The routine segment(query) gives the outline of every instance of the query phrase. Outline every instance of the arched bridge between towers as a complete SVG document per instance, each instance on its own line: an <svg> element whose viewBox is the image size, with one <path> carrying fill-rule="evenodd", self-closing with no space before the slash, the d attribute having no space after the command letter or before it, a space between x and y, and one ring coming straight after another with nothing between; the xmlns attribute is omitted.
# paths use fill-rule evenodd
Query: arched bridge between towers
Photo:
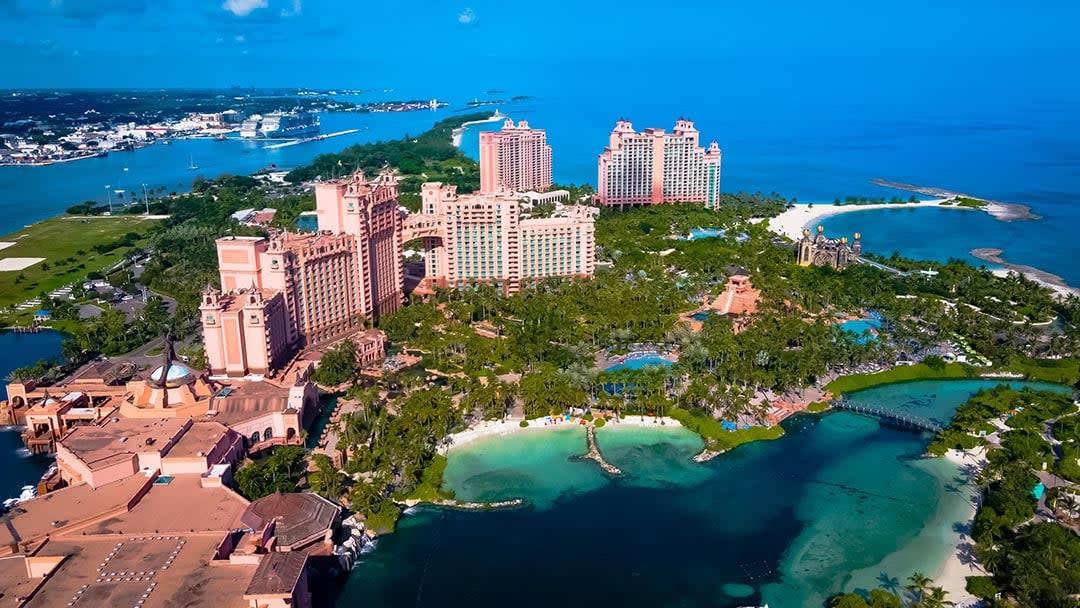
<svg viewBox="0 0 1080 608"><path fill-rule="evenodd" d="M419 214L410 214L404 220L402 228L402 242L407 242L418 238L431 237L444 238L444 227L442 221L439 217L433 215Z"/></svg>
<svg viewBox="0 0 1080 608"><path fill-rule="evenodd" d="M900 413L884 408L860 405L851 403L844 399L838 399L830 403L833 407L876 418L883 423L903 429L921 432L938 433L945 429L941 425L925 419Z"/></svg>

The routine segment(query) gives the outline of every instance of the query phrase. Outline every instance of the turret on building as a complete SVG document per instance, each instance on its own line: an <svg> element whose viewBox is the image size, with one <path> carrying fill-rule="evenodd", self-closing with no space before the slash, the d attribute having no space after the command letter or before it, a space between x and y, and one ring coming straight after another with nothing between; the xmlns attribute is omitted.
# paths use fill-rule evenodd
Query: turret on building
<svg viewBox="0 0 1080 608"><path fill-rule="evenodd" d="M816 236L811 236L810 229L804 229L802 238L797 242L797 258L799 265L804 266L816 265L821 266L828 266L841 271L861 255L861 233L855 232L853 241L849 242L847 236L836 239L827 238L824 234L824 226L818 225Z"/></svg>

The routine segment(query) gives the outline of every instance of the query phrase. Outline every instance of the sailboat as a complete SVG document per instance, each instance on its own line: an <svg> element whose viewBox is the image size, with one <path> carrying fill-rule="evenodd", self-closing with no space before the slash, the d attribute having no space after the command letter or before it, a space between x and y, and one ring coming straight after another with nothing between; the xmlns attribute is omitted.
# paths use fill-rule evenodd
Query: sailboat
<svg viewBox="0 0 1080 608"><path fill-rule="evenodd" d="M189 170L193 171L199 169L199 166L194 162L193 157L190 157L190 163L188 169Z"/></svg>

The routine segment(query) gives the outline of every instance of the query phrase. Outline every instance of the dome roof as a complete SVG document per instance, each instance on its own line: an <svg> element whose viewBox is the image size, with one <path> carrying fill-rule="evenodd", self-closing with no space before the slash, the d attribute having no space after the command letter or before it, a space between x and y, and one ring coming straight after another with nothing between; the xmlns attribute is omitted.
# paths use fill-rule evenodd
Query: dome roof
<svg viewBox="0 0 1080 608"><path fill-rule="evenodd" d="M188 384L194 381L195 377L191 370L182 364L171 363L165 375L165 385L170 388ZM154 383L160 383L164 366L160 366L151 373L150 378Z"/></svg>

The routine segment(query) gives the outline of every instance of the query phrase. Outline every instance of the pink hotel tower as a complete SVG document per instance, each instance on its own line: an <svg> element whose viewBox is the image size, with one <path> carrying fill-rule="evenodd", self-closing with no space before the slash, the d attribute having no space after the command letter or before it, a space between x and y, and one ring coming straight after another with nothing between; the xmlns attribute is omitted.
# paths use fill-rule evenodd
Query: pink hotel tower
<svg viewBox="0 0 1080 608"><path fill-rule="evenodd" d="M610 135L609 145L599 157L597 199L602 205L623 207L672 203L703 203L707 208L714 209L719 206L720 193L721 151L715 141L706 149L699 145L699 133L691 120L679 119L671 133L666 133L663 129L651 128L636 133L628 120L619 120Z"/></svg>
<svg viewBox="0 0 1080 608"><path fill-rule="evenodd" d="M398 309L403 302L402 216L398 208L396 177L385 171L369 182L360 171L350 179L321 183L316 186L316 205L320 232L312 234L279 233L269 237L227 237L216 240L222 290L206 288L200 307L205 348L211 374L237 376L270 373L289 361L298 348L332 341L363 329L366 320L375 320ZM361 356L381 350L382 336L369 332L360 340Z"/></svg>
<svg viewBox="0 0 1080 608"><path fill-rule="evenodd" d="M595 271L595 246L594 225L599 209L577 205L559 206L549 218L528 218L518 197L504 189L493 193L457 195L456 186L436 182L422 184L422 213L410 215L406 221L406 239L421 238L425 249L425 279L419 290L427 291L434 287L459 288L479 284L493 285L507 294L515 293L524 285L549 277L590 277Z"/></svg>
<svg viewBox="0 0 1080 608"><path fill-rule="evenodd" d="M502 189L519 192L544 192L552 186L552 148L547 144L545 131L531 128L524 119L515 125L512 119L507 119L500 131L484 131L480 133L479 142L481 180L480 193L494 193Z"/></svg>

